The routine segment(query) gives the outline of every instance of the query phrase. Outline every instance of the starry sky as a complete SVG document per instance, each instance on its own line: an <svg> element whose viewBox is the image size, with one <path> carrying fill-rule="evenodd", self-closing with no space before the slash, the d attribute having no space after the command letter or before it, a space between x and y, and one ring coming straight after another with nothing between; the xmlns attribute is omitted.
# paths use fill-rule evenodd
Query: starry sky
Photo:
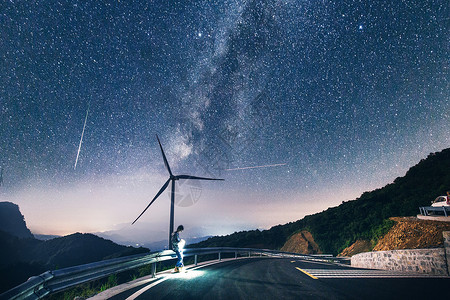
<svg viewBox="0 0 450 300"><path fill-rule="evenodd" d="M76 231L91 232L128 228L168 178L156 138L158 133L173 173L226 179L216 182L180 180L177 184L175 224L182 223L198 235L224 234L246 229L265 228L295 220L336 205L391 182L429 154L450 147L450 97L449 80L450 10L447 0L330 1L271 0L177 1L173 0L107 1L4 0L0 4L0 164L4 171L0 200L18 203L30 229L35 233L68 234ZM138 221L166 235L168 229L169 193L165 192ZM75 162L88 106L89 110L76 169ZM268 167L245 169L252 166Z"/></svg>

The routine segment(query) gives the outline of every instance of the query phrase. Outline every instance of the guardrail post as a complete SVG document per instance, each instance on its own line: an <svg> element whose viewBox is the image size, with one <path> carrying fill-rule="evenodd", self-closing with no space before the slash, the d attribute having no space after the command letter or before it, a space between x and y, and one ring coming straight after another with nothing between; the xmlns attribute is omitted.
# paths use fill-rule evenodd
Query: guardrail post
<svg viewBox="0 0 450 300"><path fill-rule="evenodd" d="M235 252L235 259L237 259L237 252Z"/></svg>
<svg viewBox="0 0 450 300"><path fill-rule="evenodd" d="M197 266L198 264L198 255L195 255L194 258L194 265Z"/></svg>
<svg viewBox="0 0 450 300"><path fill-rule="evenodd" d="M152 278L155 278L156 276L156 263L152 263L151 266L151 272Z"/></svg>
<svg viewBox="0 0 450 300"><path fill-rule="evenodd" d="M248 257L251 257L251 252L249 250L248 254Z"/></svg>
<svg viewBox="0 0 450 300"><path fill-rule="evenodd" d="M219 261L221 261L221 251L220 253L219 251L218 256Z"/></svg>

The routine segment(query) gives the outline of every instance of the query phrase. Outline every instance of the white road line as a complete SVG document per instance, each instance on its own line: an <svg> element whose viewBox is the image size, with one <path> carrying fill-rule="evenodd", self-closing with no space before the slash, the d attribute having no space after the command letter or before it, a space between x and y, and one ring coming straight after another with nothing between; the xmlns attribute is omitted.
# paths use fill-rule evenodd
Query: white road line
<svg viewBox="0 0 450 300"><path fill-rule="evenodd" d="M133 300L135 299L148 290L160 283L165 281L170 278L167 276L160 280L149 285L139 290L127 298L125 299L128 300Z"/></svg>
<svg viewBox="0 0 450 300"><path fill-rule="evenodd" d="M383 270L362 270L354 269L356 270L348 269L302 269L306 272L320 279L321 278L448 278L447 276L433 275L417 273L399 272Z"/></svg>
<svg viewBox="0 0 450 300"><path fill-rule="evenodd" d="M138 286L146 284L150 282L158 280L157 278L149 277L151 276L146 276L146 277L130 282L111 288L100 293L94 296L89 298L91 300L103 300L108 299L121 293L127 290L138 287Z"/></svg>
<svg viewBox="0 0 450 300"><path fill-rule="evenodd" d="M326 262L314 260L310 260L302 259L303 260L299 260L299 262L308 262L308 263L312 261L313 261L314 264L319 264L331 266L335 266L336 264L337 263Z"/></svg>
<svg viewBox="0 0 450 300"><path fill-rule="evenodd" d="M125 299L128 300L134 300L148 290L161 283L169 279L174 278L178 278L173 276L175 275L173 274L165 274L163 278L151 284L150 284L139 290L127 298ZM191 271L212 265L230 260L237 260L235 259L224 259L220 261L215 261L210 263L206 263L192 268L187 269L187 271ZM239 258L237 259L241 259L243 258Z"/></svg>
<svg viewBox="0 0 450 300"><path fill-rule="evenodd" d="M296 267L296 269L302 272L308 276L314 279L318 279L318 278L304 270L298 267Z"/></svg>

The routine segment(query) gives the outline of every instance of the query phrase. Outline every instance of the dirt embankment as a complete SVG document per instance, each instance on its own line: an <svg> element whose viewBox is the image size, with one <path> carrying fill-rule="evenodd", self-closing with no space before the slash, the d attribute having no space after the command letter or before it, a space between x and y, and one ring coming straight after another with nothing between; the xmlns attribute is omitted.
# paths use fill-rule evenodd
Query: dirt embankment
<svg viewBox="0 0 450 300"><path fill-rule="evenodd" d="M450 231L450 222L431 221L418 219L415 217L394 217L390 219L396 222L386 235L380 239L373 249L371 241L365 240L359 240L341 252L338 256L351 256L362 252L407 249L418 249L443 247L443 240L442 231ZM311 233L307 231L302 231L291 236L281 249L283 251L305 254L320 254L322 253L316 242L315 242Z"/></svg>
<svg viewBox="0 0 450 300"><path fill-rule="evenodd" d="M450 231L450 222L445 222L422 220L418 219L415 217L395 217L390 219L397 222L384 237L379 240L373 251L395 250L400 249L413 249L432 248L443 247L443 238L442 231Z"/></svg>
<svg viewBox="0 0 450 300"><path fill-rule="evenodd" d="M380 239L373 249L371 249L371 241L359 240L349 247L343 250L338 256L351 256L362 252L375 251L380 251L406 249L414 249L435 248L443 246L443 231L450 231L450 222L431 221L418 219L415 217L392 217L390 219L396 222L396 223L385 236Z"/></svg>
<svg viewBox="0 0 450 300"><path fill-rule="evenodd" d="M357 240L356 242L349 247L345 248L338 256L346 257L350 257L353 255L364 252L368 252L370 251L372 246L370 241L366 240Z"/></svg>
<svg viewBox="0 0 450 300"><path fill-rule="evenodd" d="M313 238L311 233L308 231L302 231L295 234L290 237L286 242L281 249L281 251L291 252L305 254L320 254L322 253L319 247Z"/></svg>

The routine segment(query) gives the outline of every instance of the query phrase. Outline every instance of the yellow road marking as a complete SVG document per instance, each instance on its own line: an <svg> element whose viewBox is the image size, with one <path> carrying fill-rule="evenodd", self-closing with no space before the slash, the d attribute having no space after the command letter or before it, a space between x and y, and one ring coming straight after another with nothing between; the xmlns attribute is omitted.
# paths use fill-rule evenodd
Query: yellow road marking
<svg viewBox="0 0 450 300"><path fill-rule="evenodd" d="M297 267L295 268L297 269L310 277L314 279L318 279L318 278L301 269Z"/></svg>

